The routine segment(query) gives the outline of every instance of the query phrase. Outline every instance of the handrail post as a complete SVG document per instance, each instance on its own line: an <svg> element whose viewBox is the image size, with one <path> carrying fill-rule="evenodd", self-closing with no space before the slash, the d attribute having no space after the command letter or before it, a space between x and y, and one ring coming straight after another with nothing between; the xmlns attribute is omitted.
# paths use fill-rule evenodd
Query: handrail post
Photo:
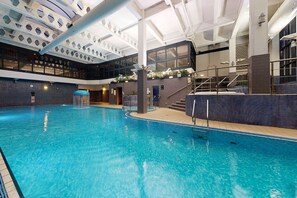
<svg viewBox="0 0 297 198"><path fill-rule="evenodd" d="M274 80L274 62L271 62L271 96L273 94Z"/></svg>
<svg viewBox="0 0 297 198"><path fill-rule="evenodd" d="M219 91L218 77L218 69L216 66L215 68L216 82L216 88L217 96Z"/></svg>
<svg viewBox="0 0 297 198"><path fill-rule="evenodd" d="M208 128L209 126L209 101L207 98L206 112L207 126Z"/></svg>
<svg viewBox="0 0 297 198"><path fill-rule="evenodd" d="M196 88L196 73L197 72L193 73L192 78L194 85L193 89L193 93L195 96Z"/></svg>

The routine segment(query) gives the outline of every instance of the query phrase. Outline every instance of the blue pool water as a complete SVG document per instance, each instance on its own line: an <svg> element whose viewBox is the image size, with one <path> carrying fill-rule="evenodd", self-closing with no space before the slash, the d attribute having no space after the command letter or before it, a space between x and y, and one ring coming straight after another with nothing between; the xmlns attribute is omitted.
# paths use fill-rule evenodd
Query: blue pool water
<svg viewBox="0 0 297 198"><path fill-rule="evenodd" d="M249 136L231 132L223 132L212 130L205 132L195 132L191 127L161 123L135 119L125 116L125 112L118 110L92 107L85 109L76 109L71 106L48 106L46 107L30 107L4 108L0 109L0 144L25 197L88 197L216 197L297 197L297 143L292 141L282 141L274 139Z"/></svg>

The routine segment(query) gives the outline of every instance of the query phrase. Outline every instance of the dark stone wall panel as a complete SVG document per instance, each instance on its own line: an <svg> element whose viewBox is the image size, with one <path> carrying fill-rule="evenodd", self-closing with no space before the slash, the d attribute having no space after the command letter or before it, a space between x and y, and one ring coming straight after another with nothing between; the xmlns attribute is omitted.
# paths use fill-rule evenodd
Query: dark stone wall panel
<svg viewBox="0 0 297 198"><path fill-rule="evenodd" d="M56 83L42 82L38 81L24 80L17 80L4 78L0 78L0 106L20 106L31 105L31 92L35 92L35 105L63 104L72 104L72 99L73 101L72 95L75 90L77 90L77 85L72 84ZM48 86L48 90L44 90L44 86Z"/></svg>
<svg viewBox="0 0 297 198"><path fill-rule="evenodd" d="M199 118L206 119L206 101L209 100L209 119L212 120L239 123L271 126L297 129L297 95L225 95L188 95L186 98L186 114L190 116L192 115L192 110L194 98L196 101L195 116Z"/></svg>

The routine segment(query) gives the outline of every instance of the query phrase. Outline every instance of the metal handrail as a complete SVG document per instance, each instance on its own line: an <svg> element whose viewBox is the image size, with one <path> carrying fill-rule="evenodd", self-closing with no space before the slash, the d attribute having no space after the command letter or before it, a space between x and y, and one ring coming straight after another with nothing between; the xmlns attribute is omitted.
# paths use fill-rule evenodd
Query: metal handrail
<svg viewBox="0 0 297 198"><path fill-rule="evenodd" d="M229 66L216 68L206 69L196 71L193 73L191 74L194 75L198 73L207 71L216 70L225 69L229 68L233 68L246 67L250 65L248 64L241 64L239 65Z"/></svg>
<svg viewBox="0 0 297 198"><path fill-rule="evenodd" d="M228 77L226 76L215 86L217 87Z"/></svg>
<svg viewBox="0 0 297 198"><path fill-rule="evenodd" d="M194 87L194 91L195 93L197 89L201 87L201 86L205 84L213 78L211 77L208 78L208 79L200 84L195 88Z"/></svg>
<svg viewBox="0 0 297 198"><path fill-rule="evenodd" d="M191 83L189 83L183 87L177 90L171 94L166 97L169 98L178 93L186 88L188 88L188 87L193 85L192 81Z"/></svg>
<svg viewBox="0 0 297 198"><path fill-rule="evenodd" d="M237 75L228 83L227 87L228 87L241 75Z"/></svg>
<svg viewBox="0 0 297 198"><path fill-rule="evenodd" d="M293 58L282 59L270 61L270 63L280 62L284 61L297 60L297 57Z"/></svg>
<svg viewBox="0 0 297 198"><path fill-rule="evenodd" d="M196 119L195 112L196 104L196 100L195 98L193 102L192 113L192 121L195 126L196 124Z"/></svg>

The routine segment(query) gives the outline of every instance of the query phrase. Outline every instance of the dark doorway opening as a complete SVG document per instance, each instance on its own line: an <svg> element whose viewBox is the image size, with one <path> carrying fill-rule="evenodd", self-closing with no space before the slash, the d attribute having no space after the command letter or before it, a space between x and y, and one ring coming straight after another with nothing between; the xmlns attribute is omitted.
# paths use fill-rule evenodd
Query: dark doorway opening
<svg viewBox="0 0 297 198"><path fill-rule="evenodd" d="M122 87L118 87L116 88L117 92L116 90L117 94L117 105L122 105Z"/></svg>
<svg viewBox="0 0 297 198"><path fill-rule="evenodd" d="M153 86L153 105L155 106L159 106L160 93L160 89L159 86Z"/></svg>

